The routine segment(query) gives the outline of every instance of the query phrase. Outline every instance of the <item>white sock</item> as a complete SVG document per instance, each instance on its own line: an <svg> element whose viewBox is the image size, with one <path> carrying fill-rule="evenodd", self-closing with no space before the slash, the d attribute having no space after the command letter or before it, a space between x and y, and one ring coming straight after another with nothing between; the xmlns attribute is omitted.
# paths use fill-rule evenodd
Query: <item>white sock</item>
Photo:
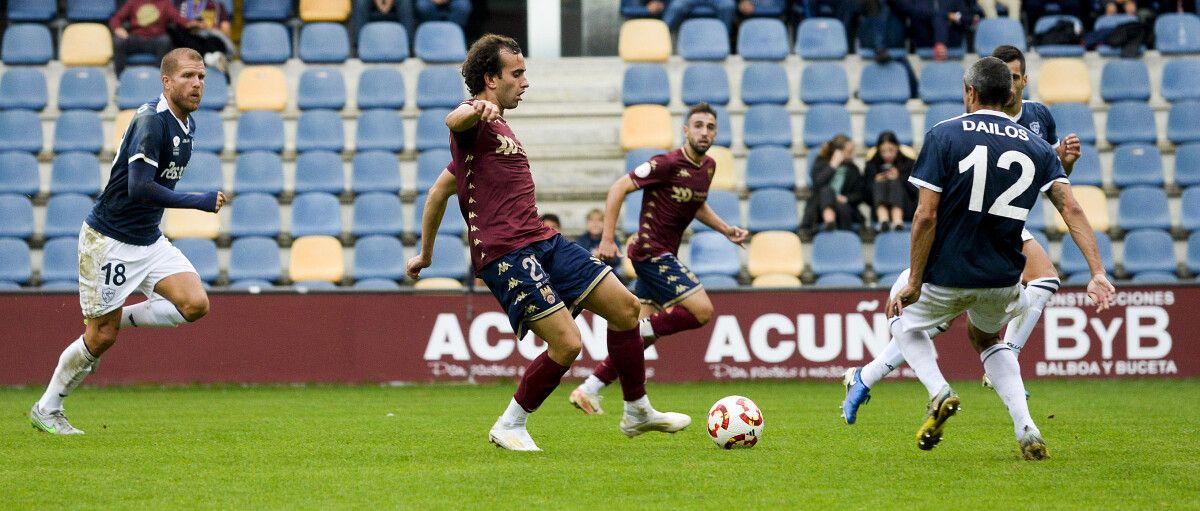
<svg viewBox="0 0 1200 511"><path fill-rule="evenodd" d="M1030 281L1024 290L1028 304L1027 310L1021 315L1010 321L1005 332L1005 342L1018 355L1036 326L1046 304L1059 288L1061 282L1056 278L1044 278Z"/></svg>
<svg viewBox="0 0 1200 511"><path fill-rule="evenodd" d="M639 321L639 331L642 338L649 340L653 340L657 337L649 320L649 318L644 318Z"/></svg>
<svg viewBox="0 0 1200 511"><path fill-rule="evenodd" d="M594 394L598 394L606 385L605 383L594 375L590 375L580 386L585 393Z"/></svg>
<svg viewBox="0 0 1200 511"><path fill-rule="evenodd" d="M996 392L1000 397L1008 409L1013 421L1015 434L1018 440L1027 426L1033 431L1040 434L1030 415L1019 365L1014 351L1008 346L1004 344L997 344L983 351L980 355L981 360Z"/></svg>
<svg viewBox="0 0 1200 511"><path fill-rule="evenodd" d="M886 346L883 352L869 363L863 366L860 374L860 378L864 384L869 388L873 387L875 383L881 380L902 364L905 359L894 337Z"/></svg>
<svg viewBox="0 0 1200 511"><path fill-rule="evenodd" d="M68 346L60 356L59 363L45 392L38 404L41 411L46 412L63 409L63 399L87 376L98 359L88 351L82 335Z"/></svg>
<svg viewBox="0 0 1200 511"><path fill-rule="evenodd" d="M146 301L122 308L121 328L136 327L174 327L187 322L174 304L164 298L157 296Z"/></svg>
<svg viewBox="0 0 1200 511"><path fill-rule="evenodd" d="M508 427L524 427L529 413L522 408L513 397L510 402L507 408L501 417L501 422Z"/></svg>
<svg viewBox="0 0 1200 511"><path fill-rule="evenodd" d="M647 396L643 396L636 401L624 401L624 412L629 415L639 418L644 418L649 412L654 411Z"/></svg>
<svg viewBox="0 0 1200 511"><path fill-rule="evenodd" d="M916 331L904 332L901 327L904 321L900 320L892 322L892 333L899 346L904 358L916 373L921 382L925 385L931 398L937 394L947 383L937 364L937 358L933 343L925 331Z"/></svg>

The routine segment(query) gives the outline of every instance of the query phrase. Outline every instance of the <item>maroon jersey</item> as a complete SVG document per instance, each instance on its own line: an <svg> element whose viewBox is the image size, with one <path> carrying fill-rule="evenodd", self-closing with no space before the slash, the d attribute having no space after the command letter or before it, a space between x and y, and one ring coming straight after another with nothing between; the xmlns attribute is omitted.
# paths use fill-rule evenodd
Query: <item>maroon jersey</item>
<svg viewBox="0 0 1200 511"><path fill-rule="evenodd" d="M629 173L634 184L644 190L639 218L639 229L629 244L628 257L634 261L641 261L661 255L677 253L683 233L705 202L715 169L715 161L706 155L698 166L689 159L681 148L652 158Z"/></svg>
<svg viewBox="0 0 1200 511"><path fill-rule="evenodd" d="M460 208L468 226L468 237L473 267L477 272L501 256L536 242L551 238L558 232L542 224L536 207L534 185L526 153L505 121L501 119L490 123L480 122L470 129L457 133L451 133L452 162L449 168L456 178Z"/></svg>

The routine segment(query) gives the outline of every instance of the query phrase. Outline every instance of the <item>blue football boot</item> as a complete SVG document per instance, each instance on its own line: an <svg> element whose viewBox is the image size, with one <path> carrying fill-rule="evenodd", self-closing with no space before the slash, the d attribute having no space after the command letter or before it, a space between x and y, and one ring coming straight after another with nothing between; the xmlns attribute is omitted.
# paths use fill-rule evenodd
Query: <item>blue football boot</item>
<svg viewBox="0 0 1200 511"><path fill-rule="evenodd" d="M860 377L861 368L857 367L853 367L846 370L843 381L843 384L846 389L846 395L845 399L841 405L842 415L847 424L853 425L856 421L858 408L862 405L870 401L870 390L862 381Z"/></svg>

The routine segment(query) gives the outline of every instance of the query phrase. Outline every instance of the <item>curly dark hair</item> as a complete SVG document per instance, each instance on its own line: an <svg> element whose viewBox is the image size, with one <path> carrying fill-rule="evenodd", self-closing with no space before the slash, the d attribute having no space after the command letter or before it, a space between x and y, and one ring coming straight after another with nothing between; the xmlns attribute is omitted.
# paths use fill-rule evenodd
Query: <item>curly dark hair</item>
<svg viewBox="0 0 1200 511"><path fill-rule="evenodd" d="M468 51L467 56L462 66L461 72L471 95L475 96L483 92L486 86L485 76L498 74L502 72L501 50L506 50L514 54L521 54L522 50L515 40L506 36L488 33L483 36L473 43Z"/></svg>

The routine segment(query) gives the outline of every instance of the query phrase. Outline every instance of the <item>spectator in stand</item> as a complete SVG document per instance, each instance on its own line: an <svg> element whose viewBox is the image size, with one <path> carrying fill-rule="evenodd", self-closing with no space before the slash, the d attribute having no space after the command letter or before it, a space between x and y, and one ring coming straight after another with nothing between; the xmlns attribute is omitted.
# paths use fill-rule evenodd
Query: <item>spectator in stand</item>
<svg viewBox="0 0 1200 511"><path fill-rule="evenodd" d="M231 39L231 27L230 14L219 0L183 0L179 7L180 14L194 23L198 22L201 26L193 30L168 30L176 47L186 47L195 50L203 56L206 65L226 73L228 59L234 55L236 48Z"/></svg>
<svg viewBox="0 0 1200 511"><path fill-rule="evenodd" d="M997 3L1005 6L1007 10L1007 16L1013 20L1020 21L1021 4L1021 0L978 0L978 5L985 18L994 18L998 17Z"/></svg>
<svg viewBox="0 0 1200 511"><path fill-rule="evenodd" d="M109 19L109 25L113 33L113 60L115 71L118 77L124 69L129 55L147 52L153 53L157 59L153 66L157 67L163 56L172 49L172 42L167 28L202 28L202 23L184 18L172 4L171 0L129 0Z"/></svg>
<svg viewBox="0 0 1200 511"><path fill-rule="evenodd" d="M676 30L685 19L689 18L694 10L707 8L715 13L715 17L724 23L728 29L732 32L733 19L736 8L734 0L671 0L667 1L659 0L651 0L644 4L653 16L656 10L662 12L662 18L672 31Z"/></svg>
<svg viewBox="0 0 1200 511"><path fill-rule="evenodd" d="M589 211L586 216L585 225L585 232L575 239L575 242L590 252L593 256L597 256L597 252L602 236L604 224L604 215L601 209L596 208ZM618 251L618 255L607 263L617 271L620 267L620 251ZM618 245L623 244L618 239Z"/></svg>
<svg viewBox="0 0 1200 511"><path fill-rule="evenodd" d="M432 21L451 21L464 28L472 11L471 0L416 0L416 13L419 22Z"/></svg>
<svg viewBox="0 0 1200 511"><path fill-rule="evenodd" d="M402 23L410 37L414 34L415 27L412 4L412 0L354 0L351 18L352 39L357 40L358 33L366 23L378 21L389 21Z"/></svg>
<svg viewBox="0 0 1200 511"><path fill-rule="evenodd" d="M1061 14L1074 16L1082 20L1086 20L1091 17L1090 13L1085 11L1083 0L1024 0L1023 6L1030 28L1039 19L1044 16L1048 15L1046 5L1052 3L1058 5L1058 11L1048 14Z"/></svg>
<svg viewBox="0 0 1200 511"><path fill-rule="evenodd" d="M935 2L927 0L889 0L889 4L898 15L907 18L910 29L910 37L916 48L932 47L934 60L944 60L948 58L949 47L961 47L966 33L973 28L979 19L974 0L946 0Z"/></svg>
<svg viewBox="0 0 1200 511"><path fill-rule="evenodd" d="M863 219L857 208L862 203L865 193L865 187L860 170L853 160L855 144L850 138L843 134L838 134L820 148L810 177L814 194L807 204L803 226L812 232L816 230L816 218L818 214L824 230L850 230L855 223L861 223Z"/></svg>
<svg viewBox="0 0 1200 511"><path fill-rule="evenodd" d="M874 209L878 232L899 231L904 229L904 220L911 217L916 204L917 189L908 182L914 161L902 153L899 141L892 131L884 131L879 135L875 148L875 154L868 161L865 168L865 179L870 185L870 201Z"/></svg>
<svg viewBox="0 0 1200 511"><path fill-rule="evenodd" d="M783 12L786 6L786 0L739 0L736 6L738 13L744 18L749 18L758 15L762 15L761 11L765 10L771 12Z"/></svg>
<svg viewBox="0 0 1200 511"><path fill-rule="evenodd" d="M551 213L543 214L540 218L543 224L546 226L561 232L561 222L559 217L555 214Z"/></svg>
<svg viewBox="0 0 1200 511"><path fill-rule="evenodd" d="M1107 0L1104 5L1104 15L1124 14L1135 15L1137 14L1137 3L1133 0Z"/></svg>

